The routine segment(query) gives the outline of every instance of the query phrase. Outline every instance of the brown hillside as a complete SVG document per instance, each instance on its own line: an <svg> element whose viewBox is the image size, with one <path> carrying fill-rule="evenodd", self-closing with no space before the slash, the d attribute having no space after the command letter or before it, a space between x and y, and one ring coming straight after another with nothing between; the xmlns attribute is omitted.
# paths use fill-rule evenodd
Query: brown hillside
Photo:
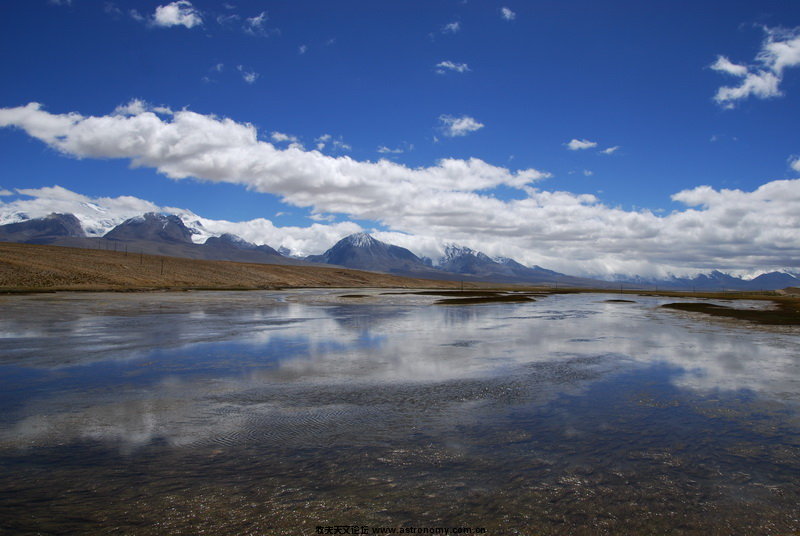
<svg viewBox="0 0 800 536"><path fill-rule="evenodd" d="M422 280L377 273L338 268L258 264L222 261L212 261L87 249L0 242L0 291L89 290L209 289L255 289L293 287L393 287L416 288L454 288L460 284L456 282Z"/></svg>

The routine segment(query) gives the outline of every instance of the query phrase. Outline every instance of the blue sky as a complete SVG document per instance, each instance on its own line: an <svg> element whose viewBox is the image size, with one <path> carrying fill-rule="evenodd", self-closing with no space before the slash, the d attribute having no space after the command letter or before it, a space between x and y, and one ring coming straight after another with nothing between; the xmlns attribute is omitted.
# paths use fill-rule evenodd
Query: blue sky
<svg viewBox="0 0 800 536"><path fill-rule="evenodd" d="M56 186L99 203L129 195L161 207L178 207L209 220L242 223L263 217L271 226L228 227L252 240L316 254L338 236L363 228L423 254L434 255L445 242L454 241L563 271L590 275L686 273L716 268L742 273L797 268L800 234L791 215L800 176L798 122L800 107L800 5L794 2L501 2L479 1L384 2L144 1L33 0L0 6L0 47L6 79L1 85L0 148L4 166L0 212L48 210L60 194L39 189ZM241 126L252 124L257 140L283 153L247 152L252 161L244 172L233 160L210 169L184 159L178 170L161 135L148 129L147 156L100 142L115 139L124 146L133 134L119 125L93 124L94 146L75 129L41 134L34 125L74 113L83 118L129 118L151 114L155 130L177 125L182 110L202 118L215 147L230 157ZM462 162L478 159L490 168L440 169L441 159ZM360 164L386 159L398 166L381 171L345 162ZM334 177L320 185L307 171L312 160L314 173ZM42 104L34 115L20 112L29 102ZM447 177L432 187L430 173ZM724 99L718 91L733 88Z"/></svg>

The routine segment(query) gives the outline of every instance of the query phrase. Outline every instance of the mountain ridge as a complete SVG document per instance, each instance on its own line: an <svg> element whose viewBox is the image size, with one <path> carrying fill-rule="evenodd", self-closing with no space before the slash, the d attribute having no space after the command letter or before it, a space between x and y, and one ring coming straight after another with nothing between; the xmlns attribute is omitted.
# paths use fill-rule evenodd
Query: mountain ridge
<svg viewBox="0 0 800 536"><path fill-rule="evenodd" d="M54 213L42 218L32 218L0 226L0 241L57 245L95 249L123 249L143 253L183 257L192 259L223 260L269 264L310 265L329 265L413 277L446 280L481 281L512 284L539 284L607 288L622 286L648 289L741 290L773 290L800 285L800 279L794 274L776 271L765 273L748 280L715 270L692 277L676 277L653 279L637 277L621 278L616 281L606 281L571 276L538 266L526 266L508 257L490 257L481 251L451 243L446 245L442 256L436 261L418 256L406 248L382 242L366 232L354 233L341 239L322 254L296 258L284 246L277 250L268 245L256 245L230 233L210 237L206 230L187 226L180 216L150 212L125 220L100 237L88 237L76 215ZM207 237L204 243L196 243L193 239Z"/></svg>

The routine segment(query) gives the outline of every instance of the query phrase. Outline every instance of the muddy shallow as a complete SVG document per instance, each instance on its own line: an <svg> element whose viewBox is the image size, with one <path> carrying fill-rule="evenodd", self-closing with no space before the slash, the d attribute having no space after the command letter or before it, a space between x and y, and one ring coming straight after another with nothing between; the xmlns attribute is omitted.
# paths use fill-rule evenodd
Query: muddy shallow
<svg viewBox="0 0 800 536"><path fill-rule="evenodd" d="M560 295L535 298L536 302L446 306L433 304L438 297L359 291L360 299L342 298L353 291L145 294L69 294L0 297L0 525L15 533L107 533L316 534L317 526L410 527L484 527L488 534L750 533L777 534L800 530L800 332L791 328L763 328L659 308L667 299L636 297L634 303L607 302L611 295Z"/></svg>

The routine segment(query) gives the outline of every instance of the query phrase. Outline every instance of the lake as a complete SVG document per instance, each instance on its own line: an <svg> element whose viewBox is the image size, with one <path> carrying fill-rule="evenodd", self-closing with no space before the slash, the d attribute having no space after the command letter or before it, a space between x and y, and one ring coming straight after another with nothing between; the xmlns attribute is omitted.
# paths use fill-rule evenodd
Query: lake
<svg viewBox="0 0 800 536"><path fill-rule="evenodd" d="M539 296L535 302L436 306L436 297L380 290L300 290L280 292L72 293L0 297L0 524L9 534L357 534L413 528L418 533L555 534L786 534L800 529L800 330L771 328L658 308L676 299L647 297L588 294ZM765 307L762 303L744 302L739 307Z"/></svg>

